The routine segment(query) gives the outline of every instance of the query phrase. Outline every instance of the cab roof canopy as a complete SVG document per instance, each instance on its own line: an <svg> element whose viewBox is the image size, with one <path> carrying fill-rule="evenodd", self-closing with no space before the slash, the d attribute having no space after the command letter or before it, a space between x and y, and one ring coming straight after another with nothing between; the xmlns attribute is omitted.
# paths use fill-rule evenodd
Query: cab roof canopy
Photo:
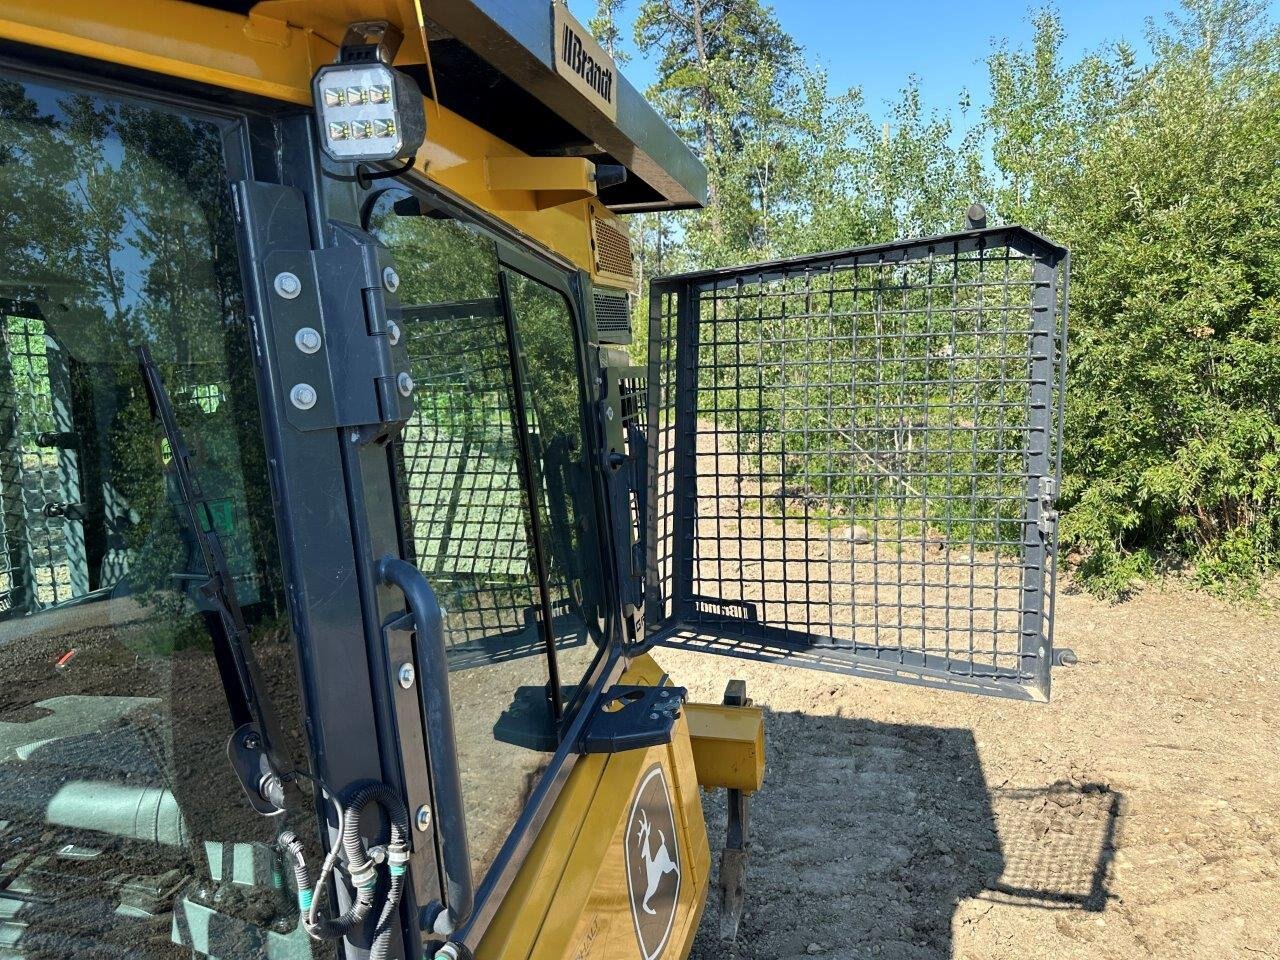
<svg viewBox="0 0 1280 960"><path fill-rule="evenodd" d="M350 21L384 19L400 25L406 38L395 64L417 79L426 96L431 97L428 63L440 104L531 156L582 156L598 164L620 164L629 171L625 182L599 190L599 201L617 213L701 207L707 200L707 174L704 166L634 87L613 66L612 99L616 119L585 94L557 66L557 41L552 0L345 0L195 0L201 5L260 19L278 20L312 31L337 45Z"/></svg>

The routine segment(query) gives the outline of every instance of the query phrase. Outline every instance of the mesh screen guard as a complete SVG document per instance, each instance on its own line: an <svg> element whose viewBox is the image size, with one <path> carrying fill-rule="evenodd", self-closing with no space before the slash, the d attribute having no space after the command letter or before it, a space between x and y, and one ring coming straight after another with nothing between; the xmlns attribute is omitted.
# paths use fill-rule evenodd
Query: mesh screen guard
<svg viewBox="0 0 1280 960"><path fill-rule="evenodd" d="M656 280L650 293L646 642L1039 701L1049 694L1056 522L1052 502L1059 482L1066 325L1067 251L1022 228L1006 227Z"/></svg>

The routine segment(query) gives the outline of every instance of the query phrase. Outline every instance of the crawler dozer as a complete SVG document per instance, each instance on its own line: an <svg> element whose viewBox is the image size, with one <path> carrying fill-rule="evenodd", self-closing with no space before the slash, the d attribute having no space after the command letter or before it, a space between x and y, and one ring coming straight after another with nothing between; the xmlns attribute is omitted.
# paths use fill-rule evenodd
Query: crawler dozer
<svg viewBox="0 0 1280 960"><path fill-rule="evenodd" d="M1020 227L987 227L976 210L955 234L655 279L642 291L622 214L696 207L707 200L706 171L564 7L545 0L55 0L0 6L0 957L414 958L685 958L704 915L732 940L749 876L748 804L764 777L764 720L741 681L728 681L723 702L695 703L661 665L668 648L991 695L1044 701L1057 660L1050 636L1068 261L1064 249ZM728 791L728 835L708 838L701 789Z"/></svg>

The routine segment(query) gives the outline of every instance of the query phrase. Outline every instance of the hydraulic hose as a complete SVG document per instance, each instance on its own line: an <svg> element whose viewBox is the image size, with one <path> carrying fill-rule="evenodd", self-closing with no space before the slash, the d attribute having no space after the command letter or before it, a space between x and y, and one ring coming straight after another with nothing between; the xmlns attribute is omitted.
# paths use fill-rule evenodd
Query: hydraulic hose
<svg viewBox="0 0 1280 960"><path fill-rule="evenodd" d="M339 809L339 842L326 860L318 882L314 890L300 840L290 831L280 834L279 844L292 860L298 892L298 900L303 926L314 940L335 940L347 936L367 919L374 907L377 884L377 864L368 856L361 833L362 814L371 802L382 806L389 816L391 838L386 850L390 881L370 950L371 960L385 960L404 883L404 875L409 857L409 826L407 810L396 792L385 784L375 781L365 781L354 786L349 798ZM319 900L325 889L325 881L336 860L339 847L345 856L348 873L356 890L356 897L346 911L334 918L318 916Z"/></svg>

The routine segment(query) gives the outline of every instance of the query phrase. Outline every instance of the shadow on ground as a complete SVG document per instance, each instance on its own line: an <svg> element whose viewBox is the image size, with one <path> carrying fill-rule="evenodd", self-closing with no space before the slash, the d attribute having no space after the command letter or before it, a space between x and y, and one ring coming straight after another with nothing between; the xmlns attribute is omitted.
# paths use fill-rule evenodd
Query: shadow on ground
<svg viewBox="0 0 1280 960"><path fill-rule="evenodd" d="M1106 885L1122 797L1104 785L1069 781L1023 786L987 784L971 730L786 713L767 713L769 769L764 789L753 799L746 904L735 953L718 941L718 891L714 889L692 958L884 957L888 960L951 960L953 920L959 904L972 899L1012 902L1044 910L1103 911L1108 901ZM722 845L725 819L723 791L704 795L713 850Z"/></svg>

